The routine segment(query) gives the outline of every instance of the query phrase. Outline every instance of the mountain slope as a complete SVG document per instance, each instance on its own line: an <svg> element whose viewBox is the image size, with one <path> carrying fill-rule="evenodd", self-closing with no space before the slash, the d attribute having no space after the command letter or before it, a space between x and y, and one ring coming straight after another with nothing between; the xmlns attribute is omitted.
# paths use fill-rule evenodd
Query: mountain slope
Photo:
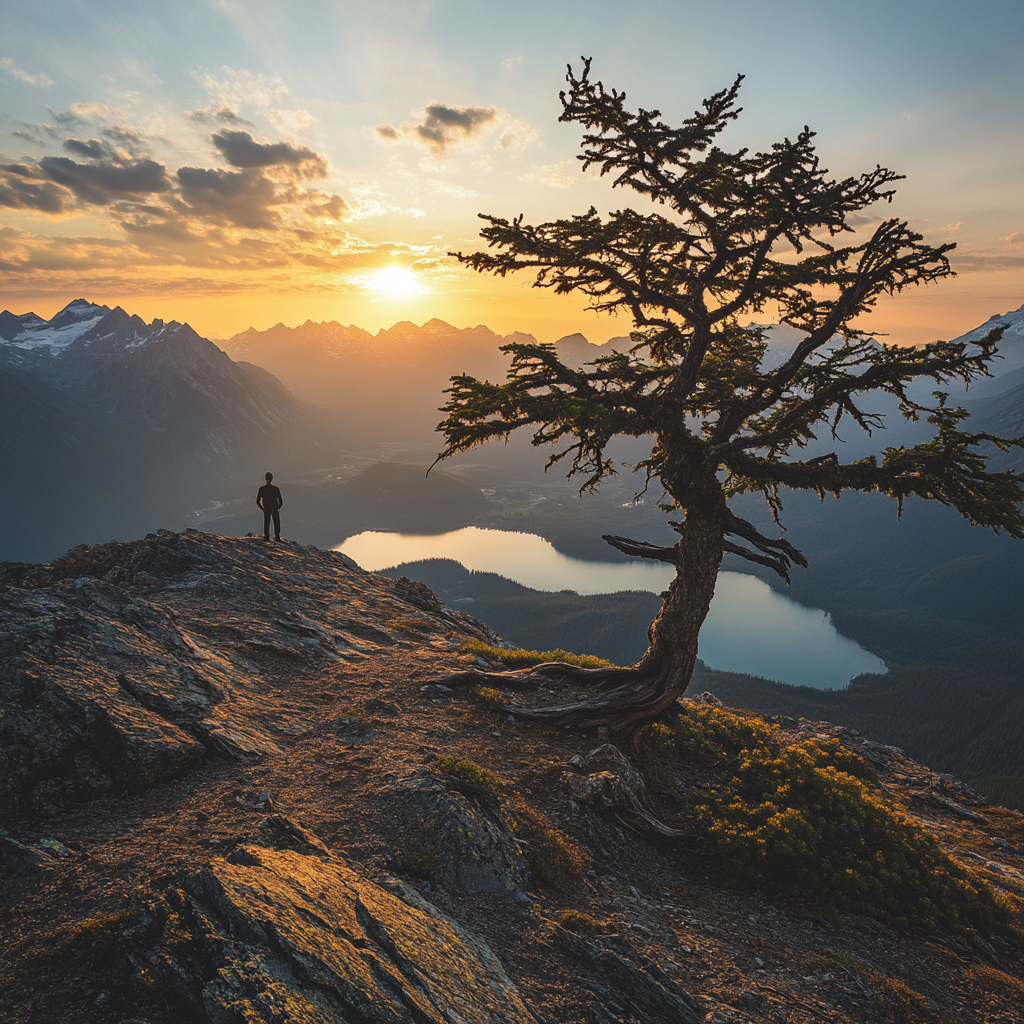
<svg viewBox="0 0 1024 1024"><path fill-rule="evenodd" d="M1024 897L1024 816L987 804L958 780L932 772L895 749L823 722L772 721L722 707L710 694L682 701L632 748L509 722L492 693L434 683L476 661L473 644L501 642L471 619L442 605L425 587L364 572L340 555L297 545L165 531L144 540L77 549L50 565L7 565L0 576L0 698L0 913L0 1017L15 1024L213 1021L368 1021L482 1024L726 1022L1009 1021L1024 1013L1024 960L1016 930ZM733 874L728 865L744 850L741 822L716 833L709 793L720 786L734 815L750 804L738 784L746 763L798 778L836 813L824 823L779 790L782 824L767 838L769 863L786 857L787 821L801 828L800 873ZM861 889L824 884L860 847L850 825L869 835ZM675 830L654 839L637 826L641 805ZM578 695L544 688L528 699L558 702Z"/></svg>
<svg viewBox="0 0 1024 1024"><path fill-rule="evenodd" d="M234 480L258 480L268 462L301 463L316 436L325 436L324 426L266 370L234 361L187 325L156 320L149 324L123 310L75 300L48 321L33 314L0 314L0 385L8 399L0 404L0 435L7 485L16 496L11 527L0 546L2 557L31 557L60 550L82 540L97 540L185 520L196 506L206 503L210 489Z"/></svg>

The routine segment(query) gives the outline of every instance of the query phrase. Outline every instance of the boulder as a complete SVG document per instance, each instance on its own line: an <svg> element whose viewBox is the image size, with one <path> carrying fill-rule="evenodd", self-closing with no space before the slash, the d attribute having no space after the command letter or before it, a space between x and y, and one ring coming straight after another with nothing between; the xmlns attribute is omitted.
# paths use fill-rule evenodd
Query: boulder
<svg viewBox="0 0 1024 1024"><path fill-rule="evenodd" d="M420 853L420 864L424 863L424 854L430 865L429 875L435 883L450 891L507 893L516 891L528 878L528 868L493 792L485 786L446 775L426 775L404 780L394 787L389 797L404 824L404 833L411 849Z"/></svg>
<svg viewBox="0 0 1024 1024"><path fill-rule="evenodd" d="M169 897L167 922L154 954L135 954L138 984L167 986L215 1024L297 1021L307 1022L372 1021L378 1024L538 1024L485 940L469 932L399 880L369 881L303 830L277 818L264 833L272 846L249 844L238 847L226 859L215 859Z"/></svg>

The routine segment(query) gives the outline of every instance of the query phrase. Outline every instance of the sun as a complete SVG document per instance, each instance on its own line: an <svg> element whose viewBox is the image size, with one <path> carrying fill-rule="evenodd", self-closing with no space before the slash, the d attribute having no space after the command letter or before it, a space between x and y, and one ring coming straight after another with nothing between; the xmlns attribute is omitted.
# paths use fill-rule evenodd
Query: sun
<svg viewBox="0 0 1024 1024"><path fill-rule="evenodd" d="M370 289L392 299L404 299L426 293L428 289L424 287L417 275L409 269L396 266L392 266L374 272L368 279L368 285Z"/></svg>

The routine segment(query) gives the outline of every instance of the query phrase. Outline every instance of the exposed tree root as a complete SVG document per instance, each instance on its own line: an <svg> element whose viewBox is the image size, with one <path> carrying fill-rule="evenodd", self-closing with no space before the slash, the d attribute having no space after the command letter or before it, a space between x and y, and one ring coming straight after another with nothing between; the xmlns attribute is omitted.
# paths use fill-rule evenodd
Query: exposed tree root
<svg viewBox="0 0 1024 1024"><path fill-rule="evenodd" d="M457 673L438 681L447 686L481 685L524 690L540 690L553 678L590 686L595 692L594 698L561 705L528 708L515 704L503 705L503 711L523 721L541 721L559 727L584 730L605 726L615 735L629 734L644 723L655 718L675 701L684 689L679 675L647 655L636 667L588 669L556 662L543 663L523 672L488 672L473 670Z"/></svg>

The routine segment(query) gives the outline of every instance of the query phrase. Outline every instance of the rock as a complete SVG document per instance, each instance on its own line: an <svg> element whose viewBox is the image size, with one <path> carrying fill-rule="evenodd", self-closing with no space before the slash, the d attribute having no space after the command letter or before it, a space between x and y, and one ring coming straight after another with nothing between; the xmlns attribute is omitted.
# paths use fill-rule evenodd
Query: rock
<svg viewBox="0 0 1024 1024"><path fill-rule="evenodd" d="M601 1002L627 1003L641 1020L668 1021L690 1024L703 1020L704 1014L693 999L673 982L656 963L630 949L621 940L616 946L608 935L604 941L590 941L555 924L554 937L556 944L594 972L601 981L588 982L582 977L579 981L592 991ZM609 1011L602 1007L596 1015L600 1019L621 1020L614 1010Z"/></svg>
<svg viewBox="0 0 1024 1024"><path fill-rule="evenodd" d="M528 869L503 815L497 797L487 787L448 776L427 774L400 781L393 789L388 798L403 821L410 847L432 858L430 875L437 884L451 891L470 892L514 892L527 880Z"/></svg>
<svg viewBox="0 0 1024 1024"><path fill-rule="evenodd" d="M0 872L17 875L33 873L56 863L57 857L50 852L33 847L19 842L6 836L0 836Z"/></svg>
<svg viewBox="0 0 1024 1024"><path fill-rule="evenodd" d="M648 810L644 783L642 778L626 757L613 744L605 743L582 756L576 754L566 766L574 773L566 782L570 798L579 803L586 804L601 810L611 811L638 830L663 837L675 837L685 835L683 831L671 828L660 821Z"/></svg>
<svg viewBox="0 0 1024 1024"><path fill-rule="evenodd" d="M225 859L216 859L169 897L167 924L157 955L147 958L136 952L139 985L168 986L216 1024L293 1020L315 1022L360 1021L393 1024L415 1021L427 1024L537 1024L486 941L464 929L397 879L378 885L359 876L348 863L324 849L315 855L245 844Z"/></svg>

